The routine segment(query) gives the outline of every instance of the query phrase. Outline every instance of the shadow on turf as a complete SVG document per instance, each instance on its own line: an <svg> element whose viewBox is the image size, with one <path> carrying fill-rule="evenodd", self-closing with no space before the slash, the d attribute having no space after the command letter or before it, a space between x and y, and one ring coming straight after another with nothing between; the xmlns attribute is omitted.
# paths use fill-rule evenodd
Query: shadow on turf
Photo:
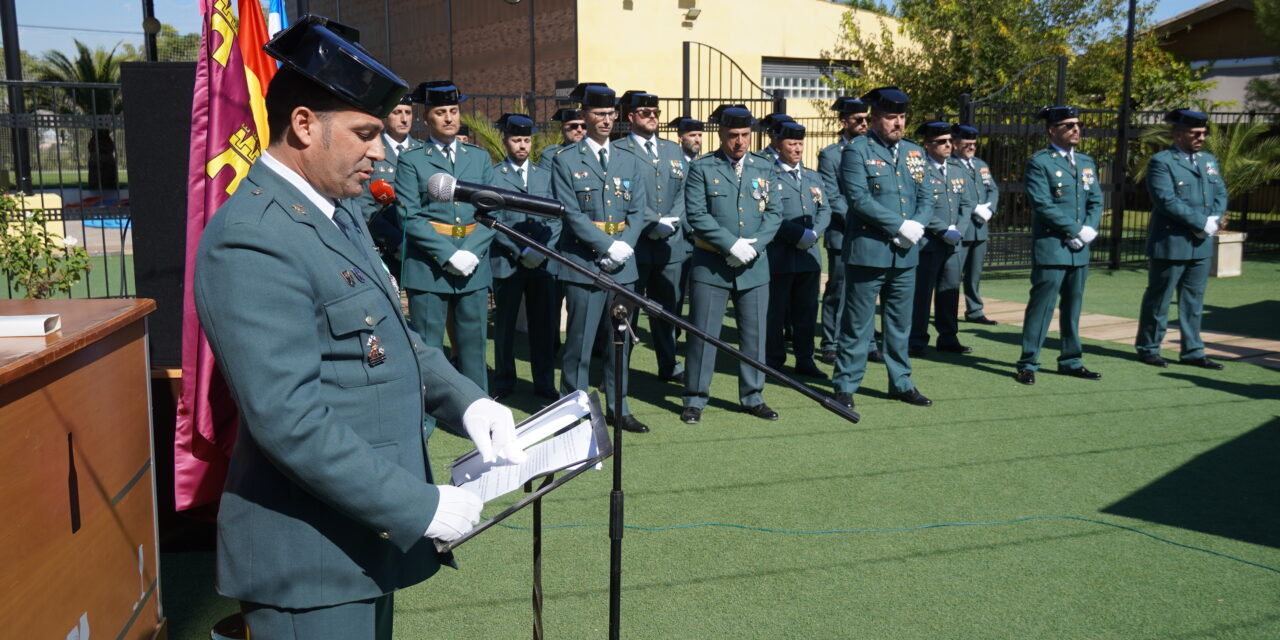
<svg viewBox="0 0 1280 640"><path fill-rule="evenodd" d="M1280 416L1231 441L1209 450L1129 496L1105 508L1104 512L1192 530L1251 543L1280 548L1280 448Z"/></svg>
<svg viewBox="0 0 1280 640"><path fill-rule="evenodd" d="M658 579L642 583L624 581L623 591L627 593L656 590L662 593L672 588L693 585L733 582L815 572L829 573L835 570L857 569L875 564L893 563L970 553L976 553L1038 544L1093 537L1115 533L1104 530L1091 530L1081 532L1030 537L1004 542L963 545L949 548L835 562L827 559L815 564L784 567L760 568L685 579ZM493 607L529 603L528 594L515 597L491 599L457 603L451 602L444 606L412 607L403 600L397 601L397 612L402 615L406 612L427 613L438 611ZM549 591L544 594L545 600L552 601L601 596L607 593L607 586L559 592ZM623 596L624 605L628 600Z"/></svg>
<svg viewBox="0 0 1280 640"><path fill-rule="evenodd" d="M1203 310L1202 329L1239 334L1257 338L1280 339L1280 328L1274 320L1280 316L1280 300L1267 300L1237 307L1225 307L1206 305Z"/></svg>

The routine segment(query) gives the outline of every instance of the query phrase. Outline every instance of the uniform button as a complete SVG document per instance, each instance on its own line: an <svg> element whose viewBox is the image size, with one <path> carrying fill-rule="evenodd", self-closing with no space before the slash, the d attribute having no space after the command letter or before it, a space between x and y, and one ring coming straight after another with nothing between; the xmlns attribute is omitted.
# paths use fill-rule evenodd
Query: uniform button
<svg viewBox="0 0 1280 640"><path fill-rule="evenodd" d="M385 540L389 540L390 536L389 532L385 531L383 531L378 534L380 538Z"/></svg>
<svg viewBox="0 0 1280 640"><path fill-rule="evenodd" d="M740 221L739 224L740 227L744 227L745 225L746 224L742 221Z"/></svg>
<svg viewBox="0 0 1280 640"><path fill-rule="evenodd" d="M413 341L412 346L416 351L419 347L419 346L416 342L414 342Z"/></svg>
<svg viewBox="0 0 1280 640"><path fill-rule="evenodd" d="M663 186L659 185L657 186L657 190L661 190Z"/></svg>
<svg viewBox="0 0 1280 640"><path fill-rule="evenodd" d="M427 391L427 389L425 385L424 384L421 388L422 394L425 395Z"/></svg>
<svg viewBox="0 0 1280 640"><path fill-rule="evenodd" d="M738 210L739 212L743 212L743 208L739 207Z"/></svg>
<svg viewBox="0 0 1280 640"><path fill-rule="evenodd" d="M659 204L663 203L663 201L660 197L657 201Z"/></svg>
<svg viewBox="0 0 1280 640"><path fill-rule="evenodd" d="M907 201L904 199L900 199L900 203L904 203ZM936 196L935 197L936 199Z"/></svg>
<svg viewBox="0 0 1280 640"><path fill-rule="evenodd" d="M461 204L458 202L454 202L455 207L456 206L458 206Z"/></svg>
<svg viewBox="0 0 1280 640"><path fill-rule="evenodd" d="M366 316L365 319L365 323L369 326L373 326L375 323L374 318L371 316Z"/></svg>
<svg viewBox="0 0 1280 640"><path fill-rule="evenodd" d="M905 217L906 219L907 215L906 213L902 213L901 215L904 219Z"/></svg>
<svg viewBox="0 0 1280 640"><path fill-rule="evenodd" d="M610 205L612 204L611 200L607 200L606 203L606 205Z"/></svg>
<svg viewBox="0 0 1280 640"><path fill-rule="evenodd" d="M460 217L456 217L455 220L456 223L461 223L461 221Z"/></svg>

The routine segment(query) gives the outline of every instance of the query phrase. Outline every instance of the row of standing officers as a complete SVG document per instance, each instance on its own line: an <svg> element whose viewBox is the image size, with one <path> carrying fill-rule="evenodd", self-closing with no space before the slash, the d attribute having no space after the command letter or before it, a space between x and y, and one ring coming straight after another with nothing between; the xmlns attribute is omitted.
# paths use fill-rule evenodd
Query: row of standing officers
<svg viewBox="0 0 1280 640"><path fill-rule="evenodd" d="M801 165L806 128L782 113L757 121L743 105L720 105L708 119L718 128L719 148L701 154L702 122L685 117L671 121L680 143L659 138L659 98L644 91L615 92L602 83L581 83L570 96L582 108L557 111L563 142L544 149L539 163L530 160L534 122L522 114L506 114L498 121L507 157L494 165L486 151L459 140L461 92L451 81L421 83L386 119L385 158L375 169L401 195L396 207L381 205L367 192L363 207L371 232L408 295L411 320L429 345L442 346L447 323L458 370L498 399L515 390L514 337L520 302L525 301L534 392L547 399L588 387L592 358L609 297L584 275L550 264L545 256L475 222L474 209L466 202L434 202L427 194L426 182L435 173L560 201L567 211L562 222L502 210L496 217L593 272L602 272L678 314L687 293L689 322L716 337L732 300L742 352L781 369L790 340L796 374L825 379L815 360L833 364L836 400L851 408L870 359L887 365L890 396L919 407L933 404L912 382L910 358L927 350L931 315L939 352L971 353L958 339L959 297L964 292L967 322L994 324L984 313L978 285L1000 189L988 165L976 156L977 129L943 122L925 122L913 131L921 145L904 138L909 97L895 87L880 87L859 98L839 98L840 140L820 151L817 171ZM1025 183L1034 214L1032 284L1016 378L1032 385L1057 298L1062 306L1060 373L1089 380L1101 375L1084 367L1077 326L1090 252L1101 219L1102 199L1096 164L1075 149L1081 132L1077 109L1062 105L1041 110L1051 145L1029 159ZM697 424L709 400L716 350L690 334L681 365L674 326L655 320L650 326L660 379L684 385L681 421ZM1190 277L1153 279L1143 306L1145 337L1138 346L1144 363L1156 364L1170 295L1177 286L1193 301L1205 280L1195 269ZM763 401L764 374L740 363L738 401L747 414L775 421L779 415ZM604 391L623 398L621 426L629 431L647 432L626 406L629 363L615 381L612 349L603 349ZM1188 307L1182 314L1194 323L1182 359L1214 369L1198 342L1198 312ZM493 389L485 366L489 290L496 300ZM427 140L410 138L413 101L423 105ZM748 145L757 124L770 134L770 146L753 154ZM1204 115L1176 109L1169 121L1184 130ZM1202 245L1215 228L1175 233ZM560 299L567 309L567 339L559 345ZM629 120L629 135L611 140L619 116ZM822 266L821 240L826 251L827 288L819 293ZM557 348L562 362L559 390L554 383ZM1225 188L1220 201L1200 205L1225 210ZM874 330L878 301L882 330Z"/></svg>

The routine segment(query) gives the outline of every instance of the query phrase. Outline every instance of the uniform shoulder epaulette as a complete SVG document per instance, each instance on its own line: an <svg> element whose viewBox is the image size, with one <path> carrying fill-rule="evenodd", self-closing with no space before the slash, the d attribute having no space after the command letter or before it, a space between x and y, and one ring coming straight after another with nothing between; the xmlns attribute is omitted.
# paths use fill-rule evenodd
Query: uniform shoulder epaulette
<svg viewBox="0 0 1280 640"><path fill-rule="evenodd" d="M714 157L715 152L707 152L702 154L695 158L694 158L693 162L698 162L703 160L709 157Z"/></svg>
<svg viewBox="0 0 1280 640"><path fill-rule="evenodd" d="M554 151L554 155L558 155L572 148L576 148L576 143L575 145L565 146L560 147Z"/></svg>
<svg viewBox="0 0 1280 640"><path fill-rule="evenodd" d="M1057 153L1051 149L1046 148L1036 151L1030 158L1039 158L1048 155Z"/></svg>

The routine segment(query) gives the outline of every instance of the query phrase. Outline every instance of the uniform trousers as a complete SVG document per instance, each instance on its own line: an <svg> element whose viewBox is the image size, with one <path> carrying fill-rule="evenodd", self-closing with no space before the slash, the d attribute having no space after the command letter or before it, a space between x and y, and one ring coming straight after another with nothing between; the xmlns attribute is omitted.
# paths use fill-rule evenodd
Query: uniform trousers
<svg viewBox="0 0 1280 640"><path fill-rule="evenodd" d="M377 598L325 607L309 609L284 609L242 601L240 607L252 640L391 640L393 627L394 594L387 594Z"/></svg>
<svg viewBox="0 0 1280 640"><path fill-rule="evenodd" d="M962 242L960 249L961 255L963 291L965 302L965 310L964 317L969 320L985 317L984 307L980 292L980 283L985 257L988 247L988 240Z"/></svg>
<svg viewBox="0 0 1280 640"><path fill-rule="evenodd" d="M934 325L938 333L937 347L959 345L957 336L958 328L957 318L959 301L962 257L958 250L939 239L931 239L928 246L920 252L916 278L911 331L909 341L910 347L923 348L929 344L928 323L932 306ZM934 242L944 246L935 247Z"/></svg>
<svg viewBox="0 0 1280 640"><path fill-rule="evenodd" d="M452 345L458 371L478 385L483 390L488 390L488 378L485 355L488 319L488 288L463 293L451 294L412 290L408 292L410 314L415 329L427 345L443 349L446 320L451 305L454 312L456 344Z"/></svg>
<svg viewBox="0 0 1280 640"><path fill-rule="evenodd" d="M841 320L841 328L833 381L836 392L854 394L860 387L866 370L867 356L873 341L877 295L881 302L883 343L882 354L888 372L890 393L904 393L916 387L910 378L911 372L908 350L915 291L916 267L881 268L846 265L845 307Z"/></svg>
<svg viewBox="0 0 1280 640"><path fill-rule="evenodd" d="M516 373L514 348L517 319L522 298L526 315L532 379L535 390L555 390L555 354L559 331L559 307L556 303L556 280L550 273L538 272L494 280L495 315L494 320L494 342L495 366L493 387L495 391L510 391L515 387Z"/></svg>
<svg viewBox="0 0 1280 640"><path fill-rule="evenodd" d="M1030 299L1025 311L1022 338L1022 353L1017 365L1018 370L1036 371L1040 367L1039 355L1051 323L1056 299L1060 298L1059 325L1061 344L1057 362L1060 369L1074 369L1082 367L1082 347L1078 327L1083 295L1088 272L1088 266L1036 266L1032 268Z"/></svg>
<svg viewBox="0 0 1280 640"><path fill-rule="evenodd" d="M643 295L653 300L662 306L664 310L674 315L679 315L681 294L680 289L683 261L665 264L637 264L639 275L637 290ZM665 379L680 373L683 369L676 357L675 327L664 321L649 317L649 328L658 362L658 376ZM633 316L633 327L636 320Z"/></svg>
<svg viewBox="0 0 1280 640"><path fill-rule="evenodd" d="M791 338L796 367L805 364L814 365L814 344L817 322L820 271L771 274L767 323L766 348L766 364L774 368L784 366L786 359L786 351L783 333L784 324L789 323L791 327Z"/></svg>
<svg viewBox="0 0 1280 640"><path fill-rule="evenodd" d="M821 310L822 335L820 348L822 352L834 352L838 344L838 339L844 307L844 289L845 267L841 248L827 248L827 281L822 295Z"/></svg>
<svg viewBox="0 0 1280 640"><path fill-rule="evenodd" d="M562 348L562 371L560 385L562 395L589 388L593 345L596 341L597 331L602 325L609 326L605 316L610 294L591 285L562 281L567 310L567 320L566 341ZM629 384L629 364L630 344L623 349L622 376L620 383L615 379L615 347L611 342L603 353L603 372L607 411L612 415L615 395L621 393L623 402L622 415L631 415L626 395Z"/></svg>
<svg viewBox="0 0 1280 640"><path fill-rule="evenodd" d="M769 294L769 286L762 285L743 290L725 288L702 282L693 281L690 293L690 323L714 337L719 338L728 302L732 299L739 336L739 350L758 361L764 353ZM686 380L682 406L703 409L708 403L717 354L716 347L690 334L686 342ZM743 407L752 407L763 403L764 374L750 365L739 362L739 400Z"/></svg>
<svg viewBox="0 0 1280 640"><path fill-rule="evenodd" d="M1194 359L1204 357L1204 346L1200 333L1204 299L1210 268L1209 257L1190 260L1151 260L1148 282L1141 304L1136 347L1139 355L1158 355L1167 329L1168 312L1173 293L1177 290L1181 348L1180 359Z"/></svg>

